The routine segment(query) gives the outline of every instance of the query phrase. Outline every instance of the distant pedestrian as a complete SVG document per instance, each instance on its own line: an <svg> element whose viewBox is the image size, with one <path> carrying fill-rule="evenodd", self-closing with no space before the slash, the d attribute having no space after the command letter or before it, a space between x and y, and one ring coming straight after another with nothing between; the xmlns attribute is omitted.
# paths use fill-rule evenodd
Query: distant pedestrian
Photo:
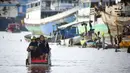
<svg viewBox="0 0 130 73"><path fill-rule="evenodd" d="M103 32L102 37L102 48L105 49L105 37Z"/></svg>
<svg viewBox="0 0 130 73"><path fill-rule="evenodd" d="M101 47L102 46L101 43L100 31L98 31L97 35L97 39L98 39L96 43L96 45L98 49L98 51Z"/></svg>
<svg viewBox="0 0 130 73"><path fill-rule="evenodd" d="M127 50L127 53L130 53L130 45Z"/></svg>
<svg viewBox="0 0 130 73"><path fill-rule="evenodd" d="M118 37L119 36L115 36L114 41L115 39L115 51L116 53L119 46L118 43L119 43L118 40L119 42Z"/></svg>
<svg viewBox="0 0 130 73"><path fill-rule="evenodd" d="M73 38L70 38L69 43L70 45L68 46L73 46Z"/></svg>

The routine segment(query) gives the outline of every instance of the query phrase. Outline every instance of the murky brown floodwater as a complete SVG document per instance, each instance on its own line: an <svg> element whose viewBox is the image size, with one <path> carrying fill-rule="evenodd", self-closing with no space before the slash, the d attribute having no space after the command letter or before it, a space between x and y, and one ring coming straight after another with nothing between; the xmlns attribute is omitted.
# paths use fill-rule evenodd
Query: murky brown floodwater
<svg viewBox="0 0 130 73"><path fill-rule="evenodd" d="M129 54L125 52L120 52L116 53L115 54L114 49L106 50L99 50L92 48L81 48L74 46L76 47L69 47L53 45L50 45L52 49L51 51L52 55L51 54L52 66L50 67L40 67L42 66L36 67L32 67L32 72L30 72L30 68L26 67L25 64L25 60L27 56L27 52L26 49L28 45L28 44L26 41L22 40L22 42L19 40L24 38L23 37L23 36L28 33L13 33L15 34L10 33L0 32L0 73L129 73L130 71L130 54Z"/></svg>

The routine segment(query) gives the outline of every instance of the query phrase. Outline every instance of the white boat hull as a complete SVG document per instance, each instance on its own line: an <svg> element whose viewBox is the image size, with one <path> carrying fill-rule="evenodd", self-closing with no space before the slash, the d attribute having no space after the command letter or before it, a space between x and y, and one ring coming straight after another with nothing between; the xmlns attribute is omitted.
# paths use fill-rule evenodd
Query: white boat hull
<svg viewBox="0 0 130 73"><path fill-rule="evenodd" d="M73 44L77 44L81 42L79 41L84 38L80 37L82 36L77 36L73 37ZM61 45L65 45L70 46L70 43L69 42L71 38L67 38L69 39L61 40Z"/></svg>

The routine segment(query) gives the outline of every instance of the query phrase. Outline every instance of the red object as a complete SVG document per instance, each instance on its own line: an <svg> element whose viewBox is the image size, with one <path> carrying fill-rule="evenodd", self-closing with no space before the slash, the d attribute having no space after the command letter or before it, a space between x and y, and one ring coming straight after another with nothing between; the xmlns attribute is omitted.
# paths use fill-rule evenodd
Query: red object
<svg viewBox="0 0 130 73"><path fill-rule="evenodd" d="M48 61L44 59L45 60L35 59L30 60L34 63L46 63Z"/></svg>
<svg viewBox="0 0 130 73"><path fill-rule="evenodd" d="M11 31L12 33L13 31L16 27L19 28L20 28L20 25L16 23L10 23L7 28L7 30Z"/></svg>

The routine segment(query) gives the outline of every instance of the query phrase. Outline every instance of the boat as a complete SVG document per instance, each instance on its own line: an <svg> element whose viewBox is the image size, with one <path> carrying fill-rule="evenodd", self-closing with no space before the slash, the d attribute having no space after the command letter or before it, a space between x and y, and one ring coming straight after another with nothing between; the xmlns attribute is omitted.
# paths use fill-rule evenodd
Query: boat
<svg viewBox="0 0 130 73"><path fill-rule="evenodd" d="M130 23L130 19L129 15L130 16L129 11L128 7L129 9L130 6L126 6L122 9L118 9L121 7L119 3L119 5L117 4L118 5L114 5L108 8L108 7L105 8L105 12L101 12L102 18L104 22L108 24L108 28L109 27L111 31L115 31L116 32L111 34L115 35L113 34L118 35L116 34L117 32L118 31L119 31L119 35L120 34L124 33L121 31L123 31L123 27L129 24ZM117 29L118 26L118 29L121 29L119 30L117 30ZM127 8L128 10L126 10Z"/></svg>
<svg viewBox="0 0 130 73"><path fill-rule="evenodd" d="M21 24L21 21L25 15L26 4L19 3L19 1L15 0L8 0L4 1L0 1L0 20L1 24L0 27L0 31L5 31L8 26L8 24L16 22L20 24ZM22 30L27 30L23 27L25 26L22 26Z"/></svg>
<svg viewBox="0 0 130 73"><path fill-rule="evenodd" d="M89 1L81 1L80 8L81 9L78 9L76 16L76 20L70 23L69 23L59 26L58 27L60 34L64 36L66 38L61 39L61 43L62 45L66 45L69 46L70 44L70 40L73 39L73 44L78 44L80 43L80 39L81 40L85 37L81 36L83 35L90 31L91 30L89 24L90 26L90 22L92 22L91 25L92 23L92 28L94 31L94 33L97 33L99 30L102 34L103 33L107 34L109 32L107 32L108 30L105 24L102 20L103 19L99 18L96 20L95 19L96 15L95 17L95 11L94 7L91 7L91 4L95 3L99 3L98 2L92 1L87 0ZM87 38L87 40L90 39L92 38ZM85 25L82 24L86 23L85 24Z"/></svg>
<svg viewBox="0 0 130 73"><path fill-rule="evenodd" d="M61 3L56 1L52 2L54 1L51 2L51 0L49 2L46 0L42 0L41 2L38 0L36 1L34 1L27 4L28 6L26 16L24 20L26 28L30 31L31 31L36 34L40 34L49 35L56 34L53 32L56 32L58 27L63 25L63 26L68 24L72 24L76 22L80 22L80 25L76 27L76 28L74 27L72 28L72 32L70 28L67 28L63 30L61 30L61 34L65 35L65 33L67 38L71 38L78 35L79 37L79 35L84 33L85 32L86 32L84 28L87 27L88 31L89 29L89 27L87 26L80 26L81 24L81 23L86 22L84 23L89 24L89 21L92 20L93 22L94 28L96 32L100 31L101 30L103 32L105 31L103 30L107 31L109 30L105 29L104 28L104 26L103 27L104 30L96 28L97 24L102 24L102 25L106 24L104 23L99 19L95 20L95 15L92 13L94 13L94 9L93 7L92 12L90 12L90 8L95 6L94 5L94 4L98 4L98 1L91 1L87 0L89 1L78 0L76 4L74 3L69 3L70 5L72 5L70 4L75 5L68 8L70 9L67 8L68 6L68 3L66 3L65 10L63 6L63 10L61 5L61 9L60 6L58 3L59 3L62 5L62 2ZM79 34L77 34L76 30L77 32L77 27L78 27L79 31ZM63 31L67 31L70 30L69 32L65 32ZM46 6L47 3L50 6ZM72 33L73 33L73 35L69 34ZM108 1L109 0L105 1L108 2ZM58 7L56 5L58 4ZM53 2L54 4L52 4ZM64 6L64 2L63 4ZM52 6L54 5L54 7ZM55 8L56 6L57 8ZM78 16L77 14L78 12ZM36 14L38 15L35 15ZM70 35L67 35L68 34Z"/></svg>
<svg viewBox="0 0 130 73"><path fill-rule="evenodd" d="M128 33L129 33L129 31L125 31L126 29L129 30L129 28L126 28L129 26L130 20L130 1L120 0L120 2L119 2L116 0L118 2L116 3L113 1L110 2L110 5L106 5L104 9L102 6L98 9L100 9L99 12L104 23L107 25L108 29L108 32L110 35L112 45L114 40L111 39L113 38L111 37L116 38L116 36L121 37L119 36L123 36Z"/></svg>
<svg viewBox="0 0 130 73"><path fill-rule="evenodd" d="M6 19L6 17L0 17L0 23L1 21L0 27L0 31L5 31L8 26L9 23L12 22L11 19Z"/></svg>
<svg viewBox="0 0 130 73"><path fill-rule="evenodd" d="M61 22L69 22L67 23L74 21L75 19L74 13L75 13L77 9L75 8L74 7L76 3L74 3L74 0L67 0L63 1L59 0L57 1L51 0L47 1L49 0L35 0L37 1L33 1L27 4L28 9L27 7L26 17L24 18L24 22L26 27L28 30L33 32L37 34L41 34L48 35L52 34L55 29L56 31L56 27L53 27L53 25L55 25ZM66 13L64 12L65 10L66 12ZM62 14L67 14L65 15ZM72 9L73 8L75 9Z"/></svg>
<svg viewBox="0 0 130 73"><path fill-rule="evenodd" d="M1 24L0 25L0 29L1 31L5 31L6 27L7 29L8 23L9 23L13 21L13 18L17 16L17 10L16 6L17 2L16 4L17 1L2 1L4 2L0 1L0 20ZM14 14L13 15L10 13L14 12Z"/></svg>

